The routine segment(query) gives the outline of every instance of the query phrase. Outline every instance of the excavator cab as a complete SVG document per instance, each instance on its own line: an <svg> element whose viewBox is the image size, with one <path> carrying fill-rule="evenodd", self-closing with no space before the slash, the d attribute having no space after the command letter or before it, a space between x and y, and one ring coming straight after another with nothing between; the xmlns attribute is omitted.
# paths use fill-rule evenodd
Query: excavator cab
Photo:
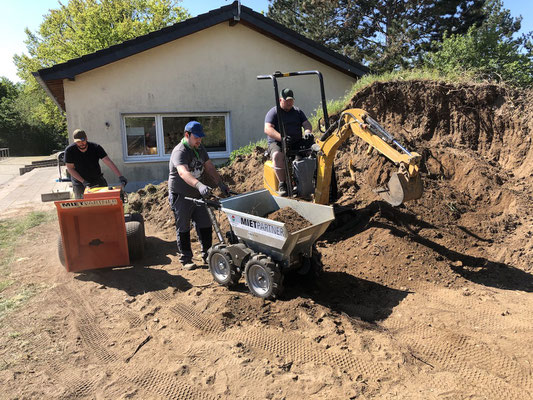
<svg viewBox="0 0 533 400"><path fill-rule="evenodd" d="M383 200L394 206L398 206L407 201L418 199L422 196L423 187L419 172L420 154L408 151L399 142L365 111L361 109L349 109L342 112L336 123L330 126L322 75L319 71L300 71L285 73L277 72L271 75L261 75L256 78L260 80L269 79L273 81L276 105L278 112L278 124L282 138L282 150L285 155L285 170L290 172L287 175L288 192L289 196L310 199L319 204L332 204L337 198L337 188L334 167L334 158L339 147L352 135L356 135L369 145L369 153L374 149L389 159L398 167L398 171L393 173L386 185L373 189ZM303 156L294 156L294 152L287 148L285 141L286 133L281 117L277 78L303 75L317 75L319 79L323 114L324 130L322 135ZM264 187L277 197L279 184L271 159L264 163Z"/></svg>

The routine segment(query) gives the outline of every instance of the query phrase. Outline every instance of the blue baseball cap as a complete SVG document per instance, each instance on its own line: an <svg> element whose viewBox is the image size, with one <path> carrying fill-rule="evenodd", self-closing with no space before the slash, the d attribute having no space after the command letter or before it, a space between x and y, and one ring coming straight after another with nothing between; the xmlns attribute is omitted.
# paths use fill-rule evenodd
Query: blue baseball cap
<svg viewBox="0 0 533 400"><path fill-rule="evenodd" d="M185 126L184 131L188 132L196 136L197 137L201 138L205 136L202 126L199 122L195 121L191 121Z"/></svg>

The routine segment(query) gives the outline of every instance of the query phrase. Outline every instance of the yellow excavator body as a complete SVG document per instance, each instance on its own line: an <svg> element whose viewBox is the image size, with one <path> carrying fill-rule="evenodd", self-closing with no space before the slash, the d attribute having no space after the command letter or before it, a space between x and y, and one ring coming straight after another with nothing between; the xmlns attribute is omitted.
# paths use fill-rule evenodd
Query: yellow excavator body
<svg viewBox="0 0 533 400"><path fill-rule="evenodd" d="M312 195L314 203L327 204L333 201L330 197L334 159L338 149L350 136L355 135L368 144L368 155L375 149L391 161L398 167L398 171L392 174L390 179L385 186L373 190L391 205L396 206L408 201L420 198L423 192L423 187L419 171L421 155L415 152L411 152L402 146L399 142L365 111L361 109L354 108L343 111L335 124L330 127L322 74L318 71L300 71L284 73L277 71L273 74L256 76L258 80L270 79L273 83L278 113L278 123L281 140L281 148L286 160L284 160L288 186L287 191L288 195L300 194L304 199ZM316 75L319 79L322 108L326 130L320 138L313 144L310 158L316 155L316 166L306 160L294 161L292 169L289 163L285 129L281 116L277 79L309 75ZM273 195L277 196L279 183L272 161L268 160L264 165L264 186ZM351 159L349 169L351 179L355 184L355 168ZM309 180L314 173L316 177L314 188ZM294 181L290 169L295 171ZM295 188L291 187L293 182L297 184Z"/></svg>
<svg viewBox="0 0 533 400"><path fill-rule="evenodd" d="M278 196L277 192L279 188L279 181L275 173L272 161L268 160L264 163L263 172L263 180L264 186L273 196Z"/></svg>
<svg viewBox="0 0 533 400"><path fill-rule="evenodd" d="M392 174L387 184L374 190L383 200L394 206L398 206L408 201L419 199L424 191L419 171L421 155L415 152L411 152L402 147L385 129L369 116L367 112L361 109L349 109L342 112L339 119L331 133L322 139L317 140L315 146L317 160L316 183L313 201L319 204L329 204L332 172L336 152L341 145L354 134L369 144L369 155L374 148L398 166L398 171ZM264 186L273 195L277 196L279 182L273 168L272 160L267 160L264 165ZM350 160L350 167L351 180L355 179L353 161ZM403 152L398 151L392 144L396 144Z"/></svg>

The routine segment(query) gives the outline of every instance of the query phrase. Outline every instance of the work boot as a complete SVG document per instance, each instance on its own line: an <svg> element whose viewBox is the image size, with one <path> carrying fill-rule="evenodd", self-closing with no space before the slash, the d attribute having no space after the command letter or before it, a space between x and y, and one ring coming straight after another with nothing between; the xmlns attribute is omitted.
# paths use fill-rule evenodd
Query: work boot
<svg viewBox="0 0 533 400"><path fill-rule="evenodd" d="M191 259L190 261L183 263L182 261L182 268L185 270L189 270L187 271L193 270L197 268L197 266Z"/></svg>
<svg viewBox="0 0 533 400"><path fill-rule="evenodd" d="M212 227L208 227L206 228L202 228L197 230L197 232L202 248L202 258L205 264L207 264L207 262L208 252L212 245Z"/></svg>
<svg viewBox="0 0 533 400"><path fill-rule="evenodd" d="M286 182L279 182L278 191L277 190L278 195L282 197L286 197L287 195L287 186Z"/></svg>

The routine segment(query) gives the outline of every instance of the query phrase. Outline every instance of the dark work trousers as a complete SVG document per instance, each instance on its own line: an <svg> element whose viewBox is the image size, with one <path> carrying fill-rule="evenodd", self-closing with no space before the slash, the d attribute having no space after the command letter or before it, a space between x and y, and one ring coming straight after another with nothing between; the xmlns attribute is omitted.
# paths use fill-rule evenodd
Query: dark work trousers
<svg viewBox="0 0 533 400"><path fill-rule="evenodd" d="M191 222L193 222L199 239L202 246L202 258L206 261L208 251L212 244L212 224L205 206L200 206L189 200L185 199L183 195L175 193L169 193L169 200L175 219L177 242L178 251L180 255L179 259L182 264L186 264L192 262L193 253L191 247L190 234L191 226Z"/></svg>

